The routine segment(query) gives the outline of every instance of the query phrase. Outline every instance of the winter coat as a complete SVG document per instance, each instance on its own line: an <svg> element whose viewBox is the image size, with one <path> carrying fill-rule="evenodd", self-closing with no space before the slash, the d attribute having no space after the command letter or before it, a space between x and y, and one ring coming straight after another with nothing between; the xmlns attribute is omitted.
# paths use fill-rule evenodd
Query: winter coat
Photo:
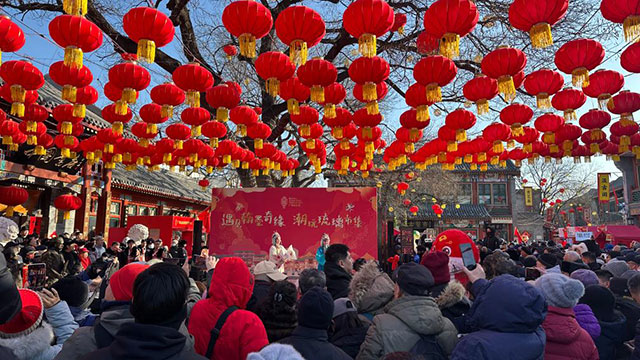
<svg viewBox="0 0 640 360"><path fill-rule="evenodd" d="M49 249L43 254L40 261L46 265L47 286L50 286L58 280L66 276L65 267L65 261L62 255L57 250L53 249Z"/></svg>
<svg viewBox="0 0 640 360"><path fill-rule="evenodd" d="M616 318L611 321L606 321L600 320L601 334L595 341L595 344L598 349L600 360L613 360L617 358L617 349L622 346L624 339L626 328L626 320L622 314L616 312Z"/></svg>
<svg viewBox="0 0 640 360"><path fill-rule="evenodd" d="M80 273L83 269L79 258L76 252L73 251L69 252L64 251L62 254L65 262L65 270L68 274L73 275Z"/></svg>
<svg viewBox="0 0 640 360"><path fill-rule="evenodd" d="M599 337L601 332L600 325L598 321L590 307L586 304L577 304L573 309L575 316L576 320L581 327L587 331L593 340Z"/></svg>
<svg viewBox="0 0 640 360"><path fill-rule="evenodd" d="M640 320L636 325L636 334L634 340L634 349L631 358L633 360L640 360Z"/></svg>
<svg viewBox="0 0 640 360"><path fill-rule="evenodd" d="M245 360L249 353L258 351L268 344L267 335L264 326L257 315L245 309L253 290L253 279L252 275L242 276L235 276L243 272L248 272L247 266L240 258L225 258L220 262L226 262L224 267L219 263L213 274L209 290L209 298L198 301L193 308L189 321L189 332L195 337L195 349L198 354L205 354L210 340L210 333L220 316L228 307L235 306L239 308L229 316L221 330L211 359L222 360Z"/></svg>
<svg viewBox="0 0 640 360"><path fill-rule="evenodd" d="M470 310L471 304L470 300L465 296L466 290L460 282L456 281L452 281L448 283L436 285L430 289L429 295L434 298L443 315L449 319L455 325L458 319L460 318Z"/></svg>
<svg viewBox="0 0 640 360"><path fill-rule="evenodd" d="M349 286L353 275L347 273L344 269L337 264L332 262L326 262L325 265L324 270L326 277L326 282L327 290L332 296L334 300L340 298L347 297L349 294Z"/></svg>
<svg viewBox="0 0 640 360"><path fill-rule="evenodd" d="M368 321L364 321L357 317L357 320L360 326L353 326L356 325L354 319L348 318L352 315L359 316L353 313L345 313L333 319L333 331L329 330L329 342L341 349L354 359L356 357L360 349L361 345L364 341L371 323Z"/></svg>
<svg viewBox="0 0 640 360"><path fill-rule="evenodd" d="M264 299L268 296L271 286L271 282L267 281L260 280L256 280L254 284L253 291L251 296L247 304L246 309L255 313L257 312L258 306L262 301Z"/></svg>
<svg viewBox="0 0 640 360"><path fill-rule="evenodd" d="M11 350L11 349L0 346L0 359L7 360L19 360L13 353Z"/></svg>
<svg viewBox="0 0 640 360"><path fill-rule="evenodd" d="M509 275L501 275L490 280L480 279L473 283L471 290L475 299L471 308L465 318L465 328L460 332L466 332L453 351L451 360L482 360L504 359L517 360L542 360L544 355L545 335L541 325L546 315L546 301L540 292L531 285L522 280Z"/></svg>
<svg viewBox="0 0 640 360"><path fill-rule="evenodd" d="M99 350L95 334L95 327L101 327L109 337L115 337L120 328L126 324L135 322L129 310L130 306L130 302L108 302L96 323L93 327L81 327L75 331L71 337L65 342L55 360L73 360L82 358L86 354ZM184 324L180 327L180 331L186 338L186 346L189 350L193 348L194 340L189 334Z"/></svg>
<svg viewBox="0 0 640 360"><path fill-rule="evenodd" d="M394 284L387 274L380 271L376 262L372 261L365 264L353 277L350 283L349 297L360 314L364 315L370 322L375 315L383 313L385 305L389 303L394 298Z"/></svg>
<svg viewBox="0 0 640 360"><path fill-rule="evenodd" d="M284 344L288 344L294 347L302 356L306 360L322 360L326 359L337 360L351 360L352 358L342 350L329 342L327 332L326 330L308 328L306 327L298 326L293 332L290 337L281 340L280 343Z"/></svg>
<svg viewBox="0 0 640 360"><path fill-rule="evenodd" d="M297 325L297 317L295 308L291 307L286 311L282 309L277 312L273 309L271 301L263 301L258 307L256 313L263 323L268 337L269 343L273 343L291 335L291 334Z"/></svg>
<svg viewBox="0 0 640 360"><path fill-rule="evenodd" d="M573 310L569 308L561 308L549 306L547 315L542 325L546 335L545 360L578 360L582 359L587 360L595 360L599 358L597 349L589 334L577 323Z"/></svg>
<svg viewBox="0 0 640 360"><path fill-rule="evenodd" d="M420 340L420 335L433 335L443 351L448 356L452 351L457 341L457 332L450 320L443 316L433 298L425 296L416 296L406 295L394 300L386 305L384 314L375 316L356 359L361 360L377 360L389 353L410 351L413 346Z"/></svg>
<svg viewBox="0 0 640 360"><path fill-rule="evenodd" d="M616 302L615 309L619 311L625 316L626 320L626 325L625 332L624 341L628 341L635 338L635 326L640 318L640 304L636 303L633 299L628 297L616 296Z"/></svg>
<svg viewBox="0 0 640 360"><path fill-rule="evenodd" d="M197 354L191 349L186 344L187 337L179 331L172 328L162 326L141 324L130 322L123 325L117 333L113 342L109 346L90 353L82 357L83 360L114 360L118 359L157 360L200 360L205 358Z"/></svg>
<svg viewBox="0 0 640 360"><path fill-rule="evenodd" d="M29 334L14 338L4 339L0 339L0 346L11 350L15 357L21 360L52 360L61 349L63 344L79 326L73 320L73 318L65 301L61 301L49 309L44 309L44 313L46 321L43 320L41 325Z"/></svg>

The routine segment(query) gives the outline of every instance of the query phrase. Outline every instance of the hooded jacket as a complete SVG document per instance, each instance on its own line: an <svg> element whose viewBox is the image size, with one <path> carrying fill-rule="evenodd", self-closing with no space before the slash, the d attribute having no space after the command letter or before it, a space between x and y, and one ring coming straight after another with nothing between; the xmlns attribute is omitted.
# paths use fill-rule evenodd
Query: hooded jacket
<svg viewBox="0 0 640 360"><path fill-rule="evenodd" d="M591 337L594 340L600 336L601 330L600 325L589 305L585 304L577 304L573 309L575 316L576 320L581 327L587 331Z"/></svg>
<svg viewBox="0 0 640 360"><path fill-rule="evenodd" d="M561 308L549 306L547 315L542 325L546 333L545 360L595 360L599 358L597 349L589 334L577 323L573 310L569 308Z"/></svg>
<svg viewBox="0 0 640 360"><path fill-rule="evenodd" d="M349 297L355 306L359 313L365 316L370 322L374 316L384 312L384 306L394 299L394 284L387 274L380 271L376 262L372 261L365 264L352 278L349 288L350 288Z"/></svg>
<svg viewBox="0 0 640 360"><path fill-rule="evenodd" d="M116 359L143 360L147 359L152 360L196 360L205 358L197 354L185 345L187 337L173 328L162 326L141 324L130 322L123 325L116 335L114 340L110 346L88 354L81 358L84 360L109 360Z"/></svg>
<svg viewBox="0 0 640 360"><path fill-rule="evenodd" d="M385 313L375 316L364 341L356 358L358 360L377 360L390 353L410 351L413 346L420 340L420 335L433 335L447 357L451 353L457 341L457 332L451 321L443 316L433 298L425 296L416 296L406 295L392 301L385 308Z"/></svg>
<svg viewBox="0 0 640 360"><path fill-rule="evenodd" d="M440 309L443 315L456 324L457 320L469 311L472 303L465 297L466 290L460 282L456 281L450 281L449 283L437 285L431 288L429 295L435 298L436 303Z"/></svg>
<svg viewBox="0 0 640 360"><path fill-rule="evenodd" d="M327 290L332 296L333 300L340 298L349 296L349 287L352 277L352 275L348 273L341 267L337 264L332 262L326 262L325 265L324 270L326 277L326 282Z"/></svg>
<svg viewBox="0 0 640 360"><path fill-rule="evenodd" d="M606 321L600 320L601 334L595 341L595 344L598 349L600 360L612 360L616 359L617 350L623 344L626 328L626 319L621 313L615 313L615 318L610 321Z"/></svg>
<svg viewBox="0 0 640 360"><path fill-rule="evenodd" d="M235 306L239 308L228 317L220 332L211 359L222 360L245 360L249 353L258 351L268 344L266 330L257 315L245 309L253 290L254 278L250 273L247 266L239 257L221 258L213 274L207 298L197 302L191 312L188 329L195 339L195 349L198 354L205 355L210 339L210 333L220 316L228 307Z"/></svg>
<svg viewBox="0 0 640 360"><path fill-rule="evenodd" d="M475 299L469 313L465 316L464 331L468 333L459 341L452 354L451 360L509 359L514 360L543 360L546 339L544 331L541 326L547 311L546 301L541 293L531 285L522 280L509 275L501 275L489 281L482 279L473 282L471 290Z"/></svg>

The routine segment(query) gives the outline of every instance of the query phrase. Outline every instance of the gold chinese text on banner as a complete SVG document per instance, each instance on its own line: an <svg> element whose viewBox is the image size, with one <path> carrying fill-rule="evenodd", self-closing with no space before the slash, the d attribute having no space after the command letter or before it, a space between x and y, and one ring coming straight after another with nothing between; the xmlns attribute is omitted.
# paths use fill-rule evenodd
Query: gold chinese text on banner
<svg viewBox="0 0 640 360"><path fill-rule="evenodd" d="M524 187L525 205L530 207L533 206L533 191L532 187Z"/></svg>
<svg viewBox="0 0 640 360"><path fill-rule="evenodd" d="M598 173L597 177L598 181L598 198L599 202L609 202L610 198L610 185L609 178L610 174L608 173Z"/></svg>

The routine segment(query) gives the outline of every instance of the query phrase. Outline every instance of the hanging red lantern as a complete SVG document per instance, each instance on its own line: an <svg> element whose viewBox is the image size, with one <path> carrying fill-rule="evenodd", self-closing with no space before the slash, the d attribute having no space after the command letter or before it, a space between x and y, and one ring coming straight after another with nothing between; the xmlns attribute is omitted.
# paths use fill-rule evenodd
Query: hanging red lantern
<svg viewBox="0 0 640 360"><path fill-rule="evenodd" d="M270 10L259 2L248 0L239 0L231 3L225 7L222 16L222 21L224 26L233 36L238 38L241 55L250 58L255 58L256 54L256 40L260 39L268 34L272 27L273 21Z"/></svg>
<svg viewBox="0 0 640 360"><path fill-rule="evenodd" d="M433 204L432 207L432 211L440 218L443 213L443 208L438 204Z"/></svg>
<svg viewBox="0 0 640 360"><path fill-rule="evenodd" d="M183 149L183 142L189 138L191 134L190 128L183 124L177 123L168 126L165 131L166 135L173 140L174 140L175 148L179 150Z"/></svg>
<svg viewBox="0 0 640 360"><path fill-rule="evenodd" d="M493 145L492 150L495 153L501 153L505 150L502 143L508 141L511 135L511 131L510 127L505 124L501 123L494 122L488 126L484 129L482 135L484 139Z"/></svg>
<svg viewBox="0 0 640 360"><path fill-rule="evenodd" d="M559 127L556 134L556 142L562 141L562 147L564 151L564 156L570 156L574 141L578 139L582 134L582 130L579 126L567 123L566 123Z"/></svg>
<svg viewBox="0 0 640 360"><path fill-rule="evenodd" d="M99 96L98 91L94 88L89 85L76 89L76 99L73 105L73 116L85 118L86 114L86 106L95 104L97 101Z"/></svg>
<svg viewBox="0 0 640 360"><path fill-rule="evenodd" d="M408 129L414 133L410 134L411 138L416 138L418 134L418 131L421 131L429 125L429 121L419 121L417 118L417 111L414 109L409 109L402 113L400 117L400 122L401 126Z"/></svg>
<svg viewBox="0 0 640 360"><path fill-rule="evenodd" d="M29 195L26 189L16 186L13 185L9 186L0 186L0 204L6 205L5 215L9 218L13 216L14 212L14 208L25 203L28 199Z"/></svg>
<svg viewBox="0 0 640 360"><path fill-rule="evenodd" d="M11 85L7 83L3 84L5 85L0 86L0 97L9 103L12 103ZM29 106L29 105L34 103L38 100L39 96L37 90L27 90L25 93L25 99L24 103L25 107Z"/></svg>
<svg viewBox="0 0 640 360"><path fill-rule="evenodd" d="M350 124L352 124L352 114L346 109L337 106L336 111L336 116L332 118L323 117L324 124L331 128L331 132L333 137L338 140L342 140L344 136L344 128Z"/></svg>
<svg viewBox="0 0 640 360"><path fill-rule="evenodd" d="M78 197L74 195L70 194L64 194L66 195L61 195L57 197L54 201L54 206L59 210L64 211L63 219L66 220L70 219L70 211L74 211L79 209L82 205L82 200Z"/></svg>
<svg viewBox="0 0 640 360"><path fill-rule="evenodd" d="M200 92L206 92L214 83L213 75L206 69L197 63L190 63L188 64L182 65L175 69L172 75L173 82L186 93L186 102L189 107L200 107ZM238 2L252 2L247 0L237 1Z"/></svg>
<svg viewBox="0 0 640 360"><path fill-rule="evenodd" d="M20 27L10 20L9 16L3 15L0 18L0 64L2 52L14 52L20 50L24 46L25 42L25 38L24 33Z"/></svg>
<svg viewBox="0 0 640 360"><path fill-rule="evenodd" d="M519 136L523 134L523 125L527 124L533 117L533 110L529 106L522 104L514 103L502 109L500 113L500 119L502 122L510 127L514 136Z"/></svg>
<svg viewBox="0 0 640 360"><path fill-rule="evenodd" d="M161 111L161 116L169 118L173 116L173 108L181 104L185 101L185 95L184 91L174 84L169 82L154 87L151 89L150 96L153 102L162 106Z"/></svg>
<svg viewBox="0 0 640 360"><path fill-rule="evenodd" d="M216 109L216 120L223 122L226 122L229 118L229 110L234 108L240 103L240 95L233 86L225 83L225 84L216 85L208 89L206 95L206 100L208 104Z"/></svg>
<svg viewBox="0 0 640 360"><path fill-rule="evenodd" d="M576 39L565 44L556 52L555 59L555 63L559 70L566 74L571 74L573 86L586 88L589 84L589 72L602 63L605 55L604 49L600 43L591 39Z"/></svg>
<svg viewBox="0 0 640 360"><path fill-rule="evenodd" d="M33 132L37 131L38 123L43 123L49 116L48 110L43 106L36 104L29 104L25 110L25 114L23 118L25 125L25 132ZM6 120L6 114L3 110L0 114L1 119L0 123Z"/></svg>
<svg viewBox="0 0 640 360"><path fill-rule="evenodd" d="M133 117L131 110L127 108L126 113L122 115L118 113L116 109L118 105L114 104L110 104L103 108L101 112L102 118L108 122L112 125L112 130L119 134L123 134L124 124L128 123ZM141 108L141 114L143 113L146 118L146 109L144 112ZM145 109L144 105L142 109ZM54 115L55 118L55 112Z"/></svg>
<svg viewBox="0 0 640 360"><path fill-rule="evenodd" d="M297 115L291 114L290 116L292 124L293 123L300 127L300 132L306 136L308 135L310 130L309 127L312 124L318 122L319 116L318 111L313 108L309 106L301 106Z"/></svg>
<svg viewBox="0 0 640 360"><path fill-rule="evenodd" d="M612 70L600 69L590 75L589 84L588 86L582 88L583 92L589 97L598 99L598 103L601 109L606 109L607 103L612 96L622 89L625 83L623 75L616 71Z"/></svg>
<svg viewBox="0 0 640 360"><path fill-rule="evenodd" d="M6 145L11 146L13 143L13 139L14 135L20 132L19 125L17 122L7 119L6 119L0 123L0 136L2 136L2 145Z"/></svg>
<svg viewBox="0 0 640 360"><path fill-rule="evenodd" d="M429 33L440 40L440 54L451 59L455 58L459 56L459 42L460 38L465 36L473 31L479 19L479 13L476 6L473 1L467 0L438 0L431 4L425 13L424 20L425 31Z"/></svg>
<svg viewBox="0 0 640 360"><path fill-rule="evenodd" d="M209 142L211 147L215 149L218 145L220 138L224 138L227 134L227 130L226 126L222 123L218 121L209 121L203 125L201 130L203 135L209 138Z"/></svg>
<svg viewBox="0 0 640 360"><path fill-rule="evenodd" d="M509 12L509 20L512 26L519 30L529 33L533 48L545 48L553 45L553 39L551 31L551 27L559 21L566 15L568 8L568 0L516 0L510 5Z"/></svg>
<svg viewBox="0 0 640 360"><path fill-rule="evenodd" d="M426 31L422 31L418 36L416 40L416 45L418 53L422 55L434 55L438 52L439 48L439 38L431 34Z"/></svg>
<svg viewBox="0 0 640 360"><path fill-rule="evenodd" d="M310 89L306 86L296 77L292 77L281 83L280 84L280 92L279 96L287 102L287 109L290 114L298 115L299 111L299 107L301 102L306 102L310 95Z"/></svg>
<svg viewBox="0 0 640 360"><path fill-rule="evenodd" d="M162 155L162 163L169 164L172 160L172 153L174 149L175 145L174 140L167 138L162 138L155 143L155 148L157 153Z"/></svg>
<svg viewBox="0 0 640 360"><path fill-rule="evenodd" d="M349 76L355 83L363 86L363 96L366 101L369 102L378 100L377 95L377 84L382 82L388 79L390 71L390 67L387 61L382 58L377 56L371 57L361 57L352 62L348 70Z"/></svg>
<svg viewBox="0 0 640 360"><path fill-rule="evenodd" d="M103 154L109 154L116 153L115 145L122 139L122 135L116 132L109 128L105 128L98 131L97 136L98 140L104 144ZM121 156L113 162L117 163L122 161Z"/></svg>
<svg viewBox="0 0 640 360"><path fill-rule="evenodd" d="M144 122L137 122L131 126L131 130L132 134L138 138L139 143L142 148L146 148L150 147L150 140L156 137L157 134L148 133L148 125Z"/></svg>
<svg viewBox="0 0 640 360"><path fill-rule="evenodd" d="M592 109L586 113L581 116L579 122L580 126L586 129L590 130L590 140L602 140L607 139L602 129L609 125L611 120L611 116L608 112L596 109ZM592 152L596 152L600 150L595 150Z"/></svg>
<svg viewBox="0 0 640 360"><path fill-rule="evenodd" d="M476 104L478 115L487 114L489 111L489 100L493 99L498 93L498 84L496 80L483 75L479 75L467 82L463 87L463 93L466 99Z"/></svg>
<svg viewBox="0 0 640 360"><path fill-rule="evenodd" d="M407 17L405 14L401 13L396 13L394 16L394 22L392 28L389 30L393 32L398 32L399 34L404 35L404 29L407 22Z"/></svg>
<svg viewBox="0 0 640 360"><path fill-rule="evenodd" d="M175 29L173 24L169 17L157 9L149 7L137 7L129 10L123 17L123 26L124 30L133 41L137 43L137 57L142 61L153 63L155 59L156 48L162 47L170 43L173 39L175 33Z"/></svg>
<svg viewBox="0 0 640 360"><path fill-rule="evenodd" d="M559 91L564 86L564 79L560 73L547 69L541 69L531 73L525 78L524 83L525 90L531 95L536 95L537 107L540 109L547 109L551 107L550 97Z"/></svg>
<svg viewBox="0 0 640 360"><path fill-rule="evenodd" d="M317 12L310 8L305 6L290 6L281 11L275 22L276 35L284 44L289 46L290 52L289 57L291 62L296 65L302 65L306 63L308 53L308 49L320 43L325 34L325 24L321 16Z"/></svg>
<svg viewBox="0 0 640 360"><path fill-rule="evenodd" d="M508 47L500 47L491 52L484 57L481 63L482 73L498 81L499 92L504 96L507 101L514 100L516 93L516 86L514 77L525 69L527 61L526 55L519 49Z"/></svg>
<svg viewBox="0 0 640 360"><path fill-rule="evenodd" d="M537 141L539 137L539 132L535 128L529 127L522 127L522 135L514 135L514 140L515 140L523 145L523 150L527 153L533 153L533 143Z"/></svg>
<svg viewBox="0 0 640 360"><path fill-rule="evenodd" d="M337 70L332 63L323 59L313 59L308 61L303 65L298 68L297 73L299 80L306 86L310 88L311 101L318 103L324 102L324 87L331 85L337 80ZM375 0L359 0L355 2L364 1L377 1Z"/></svg>
<svg viewBox="0 0 640 360"><path fill-rule="evenodd" d="M208 110L198 107L190 107L183 110L181 114L181 120L186 124L191 126L191 137L195 138L201 136L201 126L207 122L211 119L211 115Z"/></svg>
<svg viewBox="0 0 640 360"><path fill-rule="evenodd" d="M109 81L117 87L122 89L122 96L120 100L116 102L116 113L120 115L125 115L127 112L128 104L133 104L136 102L138 95L137 93L147 88L151 80L149 72L144 68L133 61L127 61L116 65L111 68L108 73Z"/></svg>
<svg viewBox="0 0 640 360"><path fill-rule="evenodd" d="M306 139L306 148L311 149L315 149L316 139L322 138L323 132L323 126L318 123L314 123L309 126L309 131L307 134L303 134L299 128L299 134L302 138Z"/></svg>
<svg viewBox="0 0 640 360"><path fill-rule="evenodd" d="M247 127L259 123L259 118L255 111L251 107L245 106L238 106L233 108L230 112L229 117L232 122L237 126L238 133L243 137L247 135Z"/></svg>
<svg viewBox="0 0 640 360"><path fill-rule="evenodd" d="M414 216L417 215L417 214L419 210L418 206L411 206L409 209L409 210Z"/></svg>
<svg viewBox="0 0 640 360"><path fill-rule="evenodd" d="M49 75L54 82L62 87L62 99L74 103L76 100L77 89L88 86L93 80L93 76L88 67L75 68L65 65L61 60L52 64L49 68Z"/></svg>
<svg viewBox="0 0 640 360"><path fill-rule="evenodd" d="M407 105L417 110L417 117L418 121L428 121L430 117L429 112L429 106L433 104L434 102L428 100L426 86L419 84L412 84L408 89L405 94L405 101Z"/></svg>
<svg viewBox="0 0 640 360"><path fill-rule="evenodd" d="M12 104L10 114L20 117L24 116L26 95L27 91L39 89L44 83L44 78L41 72L29 62L18 60L4 62L0 67L0 76L11 89L11 100Z"/></svg>
<svg viewBox="0 0 640 360"><path fill-rule="evenodd" d="M446 85L453 81L457 73L457 68L454 62L450 59L443 56L438 55L434 56L431 56L421 59L414 67L413 71L414 79L420 84L426 87L427 100L431 102L438 102L442 101L441 87Z"/></svg>
<svg viewBox="0 0 640 360"><path fill-rule="evenodd" d="M619 142L618 142L620 154L629 150L630 141L630 137L636 133L640 127L637 123L623 124L621 120L612 124L610 128L610 131L613 136L619 137Z"/></svg>
<svg viewBox="0 0 640 360"><path fill-rule="evenodd" d="M640 34L640 3L636 0L603 0L600 5L600 9L603 17L608 20L615 23L623 24L623 29L625 41L631 41L636 39Z"/></svg>
<svg viewBox="0 0 640 360"><path fill-rule="evenodd" d="M543 133L543 142L549 145L549 148L552 153L556 153L558 149L557 145L555 144L556 140L555 133L564 123L564 118L554 114L550 113L546 113L536 119L534 125L537 130Z"/></svg>
<svg viewBox="0 0 640 360"><path fill-rule="evenodd" d="M632 125L634 122L633 113L640 110L640 94L628 91L621 91L610 99L607 104L607 109L612 113L620 115L620 121L623 126Z"/></svg>
<svg viewBox="0 0 640 360"><path fill-rule="evenodd" d="M394 23L394 11L385 0L356 0L349 5L343 14L343 28L352 36L358 39L359 50L361 55L367 57L372 57L376 55L377 51L377 39L387 33L392 27Z"/></svg>
<svg viewBox="0 0 640 360"><path fill-rule="evenodd" d="M272 132L270 127L266 124L259 121L258 123L251 125L247 128L247 135L254 140L254 149L258 149L262 148L264 141L270 136Z"/></svg>
<svg viewBox="0 0 640 360"><path fill-rule="evenodd" d="M72 136L59 135L54 138L54 143L56 147L60 149L62 158L73 158L76 156L72 153L72 149L76 149L78 147L79 143L78 139Z"/></svg>
<svg viewBox="0 0 640 360"><path fill-rule="evenodd" d="M223 46L223 50L226 56L227 60L230 60L239 53L237 47L231 44L230 44Z"/></svg>
<svg viewBox="0 0 640 360"><path fill-rule="evenodd" d="M404 195L409 188L409 185L405 182L399 182L397 186L397 190L400 195Z"/></svg>
<svg viewBox="0 0 640 360"><path fill-rule="evenodd" d="M267 93L273 97L276 97L279 93L280 87L280 83L292 77L295 72L295 66L285 54L275 51L270 51L261 54L256 60L254 65L257 73L265 82L265 86Z"/></svg>
<svg viewBox="0 0 640 360"><path fill-rule="evenodd" d="M577 118L575 111L584 105L586 101L586 96L581 90L569 88L565 88L557 93L552 100L552 105L556 110L563 111L565 120L576 120Z"/></svg>
<svg viewBox="0 0 640 360"><path fill-rule="evenodd" d="M345 100L346 96L346 91L343 85L337 82L325 87L325 100L319 104L323 106L323 108L325 117L330 118L336 116L335 110L337 105L341 104Z"/></svg>
<svg viewBox="0 0 640 360"><path fill-rule="evenodd" d="M387 95L388 91L388 87L385 82L381 82L376 85L376 96L377 100L370 101L365 99L364 94L364 86L360 84L356 84L353 89L353 95L357 100L366 104L367 111L371 114L375 114L379 113L379 100L381 100Z"/></svg>
<svg viewBox="0 0 640 360"><path fill-rule="evenodd" d="M447 152L455 152L459 149L457 148L456 133L456 129L446 126L442 126L438 131L438 138L444 141L446 141L447 145Z"/></svg>
<svg viewBox="0 0 640 360"><path fill-rule="evenodd" d="M476 122L476 118L473 113L464 109L457 109L447 115L445 122L446 126L456 130L456 134L455 139L459 142L466 141L467 139L466 131L474 126Z"/></svg>
<svg viewBox="0 0 640 360"><path fill-rule="evenodd" d="M46 149L50 148L53 144L53 139L50 135L45 132L46 133L40 134L37 138L37 145L34 150L34 153L39 156L42 156L47 154L47 153Z"/></svg>
<svg viewBox="0 0 640 360"><path fill-rule="evenodd" d="M628 46L623 52L620 57L620 62L622 67L626 70L633 73L640 73L640 66L637 61L638 57L640 54L640 43L636 42ZM640 15L639 18L640 21Z"/></svg>
<svg viewBox="0 0 640 360"><path fill-rule="evenodd" d="M64 65L76 68L83 68L83 53L91 52L97 49L102 45L103 39L103 34L100 28L96 25L82 16L74 15L61 15L54 18L49 24L49 33L52 39L60 46L64 49Z"/></svg>
<svg viewBox="0 0 640 360"><path fill-rule="evenodd" d="M54 107L52 114L54 118L57 122L61 124L61 133L64 135L71 135L73 130L73 126L82 122L83 118L73 116L73 105L69 104L62 104Z"/></svg>
<svg viewBox="0 0 640 360"><path fill-rule="evenodd" d="M210 183L208 179L204 178L204 179L199 180L198 184L201 188L203 191L207 189L208 186L209 188Z"/></svg>

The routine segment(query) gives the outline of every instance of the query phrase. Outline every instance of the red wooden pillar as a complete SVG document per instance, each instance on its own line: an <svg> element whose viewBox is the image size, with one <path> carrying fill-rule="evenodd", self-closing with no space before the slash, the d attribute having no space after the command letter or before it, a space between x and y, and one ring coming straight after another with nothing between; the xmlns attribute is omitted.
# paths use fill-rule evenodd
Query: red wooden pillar
<svg viewBox="0 0 640 360"><path fill-rule="evenodd" d="M103 175L104 187L101 195L98 200L98 208L96 222L96 230L98 233L102 233L105 241L108 245L109 223L111 203L111 198L112 196L111 191L112 173L111 169L103 169Z"/></svg>
<svg viewBox="0 0 640 360"><path fill-rule="evenodd" d="M87 235L89 231L89 219L91 200L91 180L90 178L91 166L86 162L82 169L83 183L80 196L83 202L83 206L75 212L74 228L80 230L83 234Z"/></svg>

